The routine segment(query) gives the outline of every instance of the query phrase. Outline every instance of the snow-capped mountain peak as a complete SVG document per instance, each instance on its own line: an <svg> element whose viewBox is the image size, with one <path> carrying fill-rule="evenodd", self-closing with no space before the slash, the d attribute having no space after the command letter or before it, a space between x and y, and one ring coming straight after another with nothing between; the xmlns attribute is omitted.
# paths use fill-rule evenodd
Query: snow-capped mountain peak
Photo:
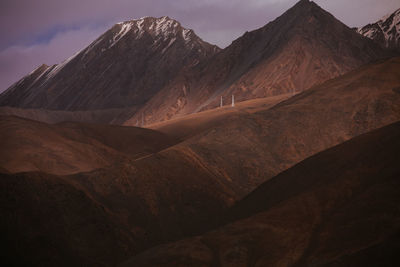
<svg viewBox="0 0 400 267"><path fill-rule="evenodd" d="M366 26L357 29L357 32L377 42L383 46L387 48L394 49L400 49L400 8L394 12L385 16L381 19L375 23L366 25Z"/></svg>
<svg viewBox="0 0 400 267"><path fill-rule="evenodd" d="M140 41L144 38L146 43L151 42L151 48L156 49L161 48L162 53L166 52L175 42L181 42L190 49L198 49L200 52L209 53L204 50L208 50L208 45L195 34L193 30L182 27L179 22L166 16L157 18L153 17L144 17L117 23L107 32L101 36L91 44L83 51L84 57L94 50L104 52L120 44L124 40L125 45L131 45L133 42ZM215 46L213 50L216 52L220 49Z"/></svg>
<svg viewBox="0 0 400 267"><path fill-rule="evenodd" d="M145 32L153 37L157 41L162 40L166 40L175 37L180 31L185 40L186 40L184 33L191 30L183 28L179 22L166 16L158 18L150 17L145 17L138 19L122 22L115 25L117 29L114 34L110 46L113 46L120 40L129 32L133 32L136 36L136 38L141 38Z"/></svg>
<svg viewBox="0 0 400 267"><path fill-rule="evenodd" d="M166 16L158 18L146 17L118 23L113 26L88 46L79 51L58 65L44 66L28 75L6 91L0 98L0 105L31 107L40 107L52 109L79 110L120 108L142 105L161 90L185 68L195 66L201 62L206 61L220 50L217 46L209 44L196 35L193 30L183 28L179 22Z"/></svg>

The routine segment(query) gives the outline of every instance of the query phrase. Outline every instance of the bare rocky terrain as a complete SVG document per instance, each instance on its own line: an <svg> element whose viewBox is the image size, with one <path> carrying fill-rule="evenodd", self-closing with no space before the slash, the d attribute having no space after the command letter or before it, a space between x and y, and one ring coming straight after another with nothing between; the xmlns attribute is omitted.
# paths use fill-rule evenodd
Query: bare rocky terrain
<svg viewBox="0 0 400 267"><path fill-rule="evenodd" d="M183 28L180 23L167 17L155 18L147 17L141 19L123 22L115 25L84 49L58 65L50 66L43 65L38 68L13 85L0 96L0 105L23 108L33 108L74 111L79 110L92 110L126 108L137 108L143 105L185 68L197 64L218 52L219 48L203 41L191 30Z"/></svg>
<svg viewBox="0 0 400 267"><path fill-rule="evenodd" d="M47 173L63 175L89 171L100 168L104 168L122 160L127 157L136 159L159 151L176 143L176 139L155 131L141 128L66 122L52 125L12 116L0 116L0 147L0 167L12 173L34 171L42 171Z"/></svg>
<svg viewBox="0 0 400 267"><path fill-rule="evenodd" d="M134 257L120 266L395 266L400 263L397 253L399 247L400 213L398 208L399 192L400 124L397 123L363 135L311 157L273 178L259 187L228 212L229 224L208 233L174 243L159 246Z"/></svg>
<svg viewBox="0 0 400 267"><path fill-rule="evenodd" d="M207 43L173 19L148 17L116 24L89 46L59 65L41 66L15 84L0 96L0 242L5 245L0 256L5 266L398 266L400 218L399 208L400 110L400 59L396 53L354 31L312 2L301 0L284 14L260 29L245 34L223 50ZM236 102L232 107L230 98L234 93Z"/></svg>
<svg viewBox="0 0 400 267"><path fill-rule="evenodd" d="M398 121L400 117L400 102L399 57L366 66L275 104L264 99L262 105L257 101L233 109L226 119L213 124L214 116L205 116L192 129L198 129L199 133L189 132L180 136L168 137L168 133L178 133L181 127L196 120L183 118L168 126L163 134L138 128L71 123L49 125L10 117L3 118L3 123L17 126L21 123L38 128L29 135L24 128L7 137L11 143L21 137L29 144L37 138L34 133L44 136L39 147L29 147L35 151L41 151L53 139L43 134L53 131L67 140L77 140L68 144L68 148L83 149L87 143L92 150L99 149L105 153L110 163L90 172L82 172L65 175L51 175L44 164L41 172L12 173L3 165L1 179L3 192L2 229L9 229L5 236L12 262L28 261L43 266L79 264L113 266L127 260L134 255L157 245L200 234L216 227L224 221L223 214L260 185L311 156L359 135ZM148 137L151 132L157 140L163 135L167 141L155 146L152 138L140 139L141 134ZM10 146L7 154L3 154L2 159L19 151L17 146ZM144 262L158 261L164 252L154 255L154 260L145 255ZM83 154L82 164L96 158L89 154ZM67 162L69 153L59 153L60 162ZM52 253L42 244L52 244L58 253ZM107 151L104 147L124 155L119 158ZM56 167L57 172L70 171L64 165ZM283 196L288 192L283 189L279 195ZM144 156L138 158L136 154L144 152ZM269 252L270 245L262 248ZM388 232L376 230L386 236ZM214 236L218 241L219 233ZM393 162L397 158L390 156ZM139 256L135 260L144 260ZM316 164L316 172L320 167Z"/></svg>
<svg viewBox="0 0 400 267"><path fill-rule="evenodd" d="M290 93L301 92L325 81L343 74L360 66L383 57L387 57L390 53L383 50L376 44L370 40L361 36L314 3L307 0L302 0L278 18L259 29L246 33L209 60L195 66L176 78L170 85L157 93L145 106L141 108L129 122L132 124L144 114L146 124L169 119L182 115L219 106L221 95L225 103L230 103L232 93L238 102L246 100Z"/></svg>
<svg viewBox="0 0 400 267"><path fill-rule="evenodd" d="M375 60L392 56L393 52L387 51L378 44L362 36L345 25L313 2L302 0L278 18L259 29L246 33L226 48L222 50L201 40L193 31L182 27L180 23L167 17L155 18L149 17L117 24L87 47L62 63L54 66L41 66L6 90L0 97L0 114L7 115L12 114L45 122L75 121L143 126L212 108L219 106L221 96L224 103L229 103L233 94L237 102L260 98L301 92L309 88Z"/></svg>
<svg viewBox="0 0 400 267"><path fill-rule="evenodd" d="M373 40L380 45L385 48L400 51L400 8L394 12L385 16L377 22L368 24L363 27L357 28L357 32L368 38Z"/></svg>

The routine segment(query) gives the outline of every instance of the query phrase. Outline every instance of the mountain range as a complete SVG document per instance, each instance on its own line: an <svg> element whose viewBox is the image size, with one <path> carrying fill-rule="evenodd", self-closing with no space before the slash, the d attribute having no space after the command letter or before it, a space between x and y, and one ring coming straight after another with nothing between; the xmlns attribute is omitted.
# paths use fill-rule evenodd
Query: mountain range
<svg viewBox="0 0 400 267"><path fill-rule="evenodd" d="M70 119L88 122L102 122L137 126L162 121L219 106L221 101L226 104L230 104L232 95L239 101L291 93L295 94L327 80L338 76L369 62L390 56L390 52L380 48L377 44L364 38L329 14L313 2L302 0L278 18L260 29L246 33L226 48L222 50L203 41L191 30L183 28L180 23L167 17L157 18L144 18L117 24L84 49L62 63L50 67L43 65L13 85L0 96L0 106L6 106L1 113L19 115L34 119L42 118L46 122L62 121ZM40 109L33 114L25 109ZM55 112L45 114L43 110L51 110ZM15 111L9 107L24 109ZM64 111L78 111L72 114Z"/></svg>
<svg viewBox="0 0 400 267"><path fill-rule="evenodd" d="M400 57L395 50L348 27L313 2L301 0L281 16L259 29L246 33L224 49L210 45L169 17L137 19L117 24L84 49L59 65L39 67L0 95L0 231L0 241L7 246L0 251L4 266L381 266L397 266L400 228L399 198L400 150Z"/></svg>
<svg viewBox="0 0 400 267"><path fill-rule="evenodd" d="M163 118L167 119L219 106L221 96L224 102L230 104L232 94L239 101L304 91L314 85L338 76L369 62L386 56L386 53L371 42L363 38L313 2L304 0L299 2L281 16L259 29L245 34L215 56L210 61L196 67L196 71L191 71L174 83L166 90L162 91L155 97L130 120L125 124L130 125L140 114L145 114L146 121L156 122Z"/></svg>

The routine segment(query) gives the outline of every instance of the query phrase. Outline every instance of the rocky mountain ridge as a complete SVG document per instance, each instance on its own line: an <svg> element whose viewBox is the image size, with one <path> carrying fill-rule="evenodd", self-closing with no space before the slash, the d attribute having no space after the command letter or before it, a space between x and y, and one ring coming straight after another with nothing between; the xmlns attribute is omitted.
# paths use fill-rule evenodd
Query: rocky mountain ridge
<svg viewBox="0 0 400 267"><path fill-rule="evenodd" d="M259 29L246 33L209 60L190 69L175 79L169 86L161 90L125 124L131 125L144 116L146 124L169 119L219 106L222 98L224 105L230 104L232 94L238 101L275 96L289 93L296 94L313 86L340 75L367 63L386 56L386 52L375 43L367 39L363 38L312 1L302 0L278 18Z"/></svg>
<svg viewBox="0 0 400 267"><path fill-rule="evenodd" d="M219 48L203 41L191 30L182 27L180 23L168 17L155 18L150 17L118 23L88 46L60 64L51 66L42 65L38 68L5 91L0 97L0 105L25 108L37 108L57 110L94 110L116 108L139 107L145 103L160 90L184 68L195 65L219 52Z"/></svg>
<svg viewBox="0 0 400 267"><path fill-rule="evenodd" d="M388 56L387 52L372 41L363 38L313 2L306 0L301 0L297 4L275 20L261 28L247 33L222 50L201 40L193 31L182 27L179 22L168 17L154 18L149 17L118 23L87 47L62 63L51 67L43 65L15 84L0 96L0 106L6 106L27 109L40 109L64 111L91 111L95 119L106 113L108 119L91 121L141 126L220 106L221 98L224 104L230 104L232 95L239 101L276 96L290 93L295 94L327 80L336 77L369 62ZM67 114L69 120L74 117L78 120L86 119L86 114L82 115ZM52 121L55 116L58 121L62 120L58 114L45 121ZM48 116L40 112L34 118L40 118ZM25 111L11 111L23 115ZM32 111L29 111L29 117L32 118Z"/></svg>
<svg viewBox="0 0 400 267"><path fill-rule="evenodd" d="M364 36L373 40L379 44L386 48L398 50L400 51L400 8L391 14L387 15L378 21L376 22L357 29L357 32Z"/></svg>

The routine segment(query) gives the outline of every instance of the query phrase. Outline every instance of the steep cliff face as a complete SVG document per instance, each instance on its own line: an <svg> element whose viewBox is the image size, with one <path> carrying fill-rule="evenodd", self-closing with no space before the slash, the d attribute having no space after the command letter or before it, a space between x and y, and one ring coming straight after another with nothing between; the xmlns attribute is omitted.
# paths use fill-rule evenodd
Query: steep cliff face
<svg viewBox="0 0 400 267"><path fill-rule="evenodd" d="M357 29L357 32L373 40L379 44L383 47L400 51L400 8L394 12L384 17L375 23L369 24L363 27Z"/></svg>
<svg viewBox="0 0 400 267"><path fill-rule="evenodd" d="M59 65L50 66L42 66L15 84L0 96L0 105L27 108L42 108L60 110L87 110L116 108L140 106L145 103L160 90L184 68L195 65L218 52L219 48L203 41L191 30L183 28L180 23L167 17L155 18L147 17L140 19L118 23L87 47Z"/></svg>

